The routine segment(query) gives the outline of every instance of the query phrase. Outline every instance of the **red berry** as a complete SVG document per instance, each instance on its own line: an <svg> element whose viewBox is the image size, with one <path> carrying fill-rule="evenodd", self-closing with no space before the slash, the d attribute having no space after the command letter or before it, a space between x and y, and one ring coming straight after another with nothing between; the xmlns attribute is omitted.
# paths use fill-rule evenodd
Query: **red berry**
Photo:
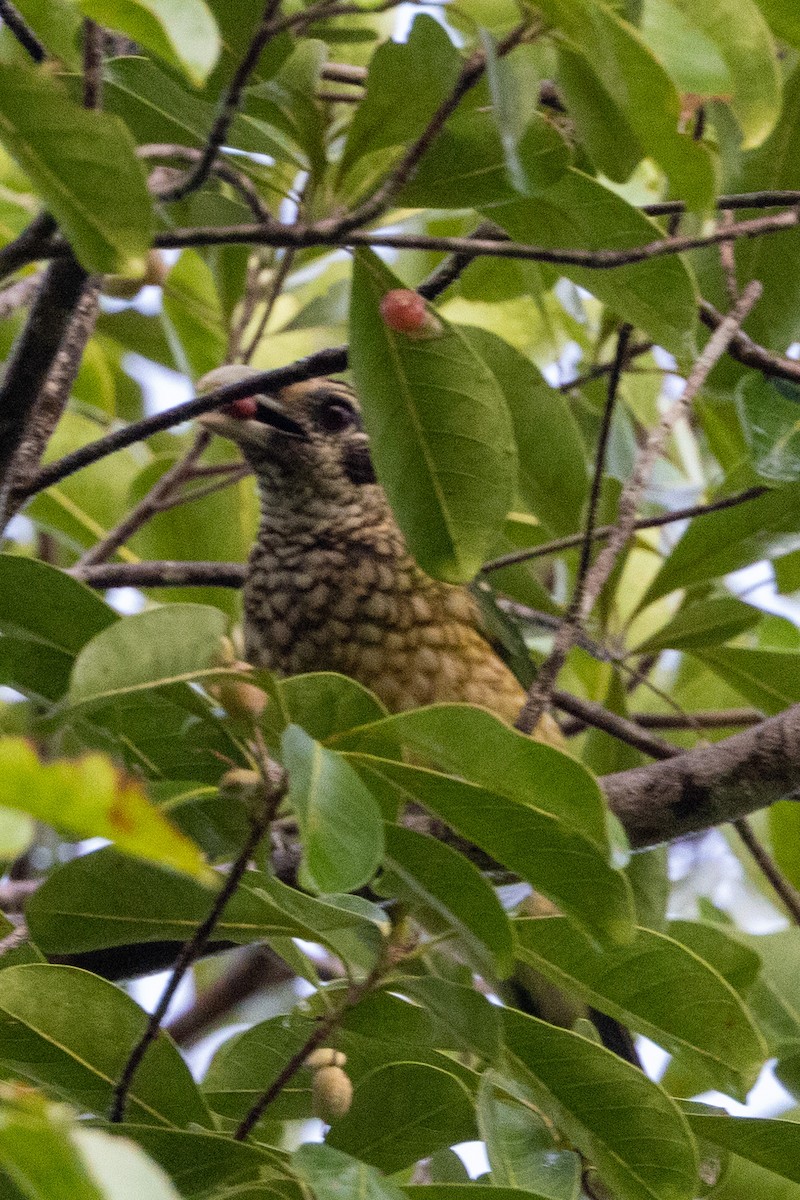
<svg viewBox="0 0 800 1200"><path fill-rule="evenodd" d="M229 414L239 419L248 419L253 417L259 409L255 397L249 396L234 401L227 407Z"/></svg>
<svg viewBox="0 0 800 1200"><path fill-rule="evenodd" d="M424 300L417 292L409 289L393 289L385 294L380 303L380 313L385 325L396 332L409 333L422 329L426 322L427 312Z"/></svg>

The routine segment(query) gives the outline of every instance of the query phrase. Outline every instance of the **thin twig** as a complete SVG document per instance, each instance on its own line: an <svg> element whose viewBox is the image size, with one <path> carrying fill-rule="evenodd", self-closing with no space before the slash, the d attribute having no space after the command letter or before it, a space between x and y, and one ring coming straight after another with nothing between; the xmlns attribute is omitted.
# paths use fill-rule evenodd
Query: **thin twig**
<svg viewBox="0 0 800 1200"><path fill-rule="evenodd" d="M622 550L635 529L637 508L655 463L663 450L676 424L687 412L691 403L715 364L724 353L731 339L758 299L763 289L759 281L752 281L745 290L738 304L711 337L692 368L681 395L667 410L656 428L652 430L636 458L631 476L623 488L619 499L617 520L604 545L588 572L573 622L564 622L556 634L550 656L543 665L528 695L517 723L522 731L530 733L541 716L558 672L574 642L575 624L581 624L589 614L609 577Z"/></svg>
<svg viewBox="0 0 800 1200"><path fill-rule="evenodd" d="M293 383L344 371L347 365L347 348L342 346L322 350L286 366L252 376L177 405L163 412L133 423L81 448L41 469L35 478L21 492L26 496L34 494L98 460L161 431L259 391L271 392Z"/></svg>
<svg viewBox="0 0 800 1200"><path fill-rule="evenodd" d="M322 350L286 366L255 375L179 405L163 412L131 424L104 437L41 469L33 480L28 481L18 494L23 497L37 493L86 466L108 455L191 418L252 394L256 391L272 392L290 384L345 371L348 364L348 351L346 345ZM440 268L418 288L427 299L432 299L442 291L452 274Z"/></svg>
<svg viewBox="0 0 800 1200"><path fill-rule="evenodd" d="M16 913L22 912L26 901L39 887L44 880L38 879L6 879L0 883L0 911Z"/></svg>
<svg viewBox="0 0 800 1200"><path fill-rule="evenodd" d="M616 350L609 375L606 399L602 415L584 532L575 586L576 612L579 603L584 581L591 559L592 546L595 536L596 516L606 461L606 454L619 386L627 357L632 328L630 324L623 324L618 333Z"/></svg>
<svg viewBox="0 0 800 1200"><path fill-rule="evenodd" d="M29 940L30 934L27 926L24 922L20 922L13 930L0 940L0 957L1 957L25 944Z"/></svg>
<svg viewBox="0 0 800 1200"><path fill-rule="evenodd" d="M10 0L0 0L0 18L9 31L35 62L40 63L46 59L47 53L43 44L26 23L17 9Z"/></svg>
<svg viewBox="0 0 800 1200"><path fill-rule="evenodd" d="M366 83L367 75L367 68L346 64L329 62L323 65L320 73L322 78L333 82L346 83L355 86L362 86Z"/></svg>
<svg viewBox="0 0 800 1200"><path fill-rule="evenodd" d="M771 189L748 193L728 194L718 197L715 203L716 210L761 209L775 207L789 207L800 203L800 190L779 190ZM643 205L641 211L651 216L666 215L683 212L686 208L685 202L678 200L670 200Z"/></svg>
<svg viewBox="0 0 800 1200"><path fill-rule="evenodd" d="M741 818L732 822L737 833L757 864L759 868L787 909L795 924L800 925L800 894L784 877L777 865L761 844L746 818Z"/></svg>
<svg viewBox="0 0 800 1200"><path fill-rule="evenodd" d="M243 199L259 222L268 223L274 219L262 199L256 187L248 177L224 161L214 161L211 172L229 184ZM137 147L137 155L142 158L181 158L196 163L200 161L203 152L198 148L169 143L149 143Z"/></svg>
<svg viewBox="0 0 800 1200"><path fill-rule="evenodd" d="M638 531L665 526L680 521L704 516L743 504L764 495L770 489L759 485L712 502L674 510L655 517L638 518L634 523L634 530ZM483 565L482 572L487 573L523 562L550 555L580 545L584 537L584 533L576 533L533 547L509 553L492 560ZM593 535L595 539L606 539L614 529L615 525L606 525L595 528Z"/></svg>
<svg viewBox="0 0 800 1200"><path fill-rule="evenodd" d="M380 961L367 978L360 983L351 985L339 1007L319 1019L303 1045L289 1060L269 1087L252 1106L239 1125L233 1136L234 1140L241 1141L247 1137L268 1108L302 1067L311 1052L323 1043L338 1026L348 1010L373 988L380 979L386 964Z"/></svg>
<svg viewBox="0 0 800 1200"><path fill-rule="evenodd" d="M257 817L253 817L250 829L238 856L232 865L206 917L183 947L173 967L170 978L162 993L157 1006L149 1017L145 1030L131 1052L115 1087L109 1119L113 1124L123 1121L129 1093L137 1071L149 1047L158 1035L162 1021L172 999L186 972L202 953L227 904L236 891L255 851L267 831L284 792L284 786L269 783L265 778L264 785L263 810Z"/></svg>
<svg viewBox="0 0 800 1200"><path fill-rule="evenodd" d="M80 568L71 568L68 573L97 589L120 587L142 587L218 586L237 589L243 586L247 564L232 562L165 560L135 563L112 563Z"/></svg>
<svg viewBox="0 0 800 1200"><path fill-rule="evenodd" d="M236 470L228 473L223 477L202 487L187 486L182 493L169 496L159 502L157 508L157 513L165 512L175 507L194 502L226 489L239 483L251 474L251 468L245 464L237 465ZM187 484L192 485L196 476L192 474L187 480Z"/></svg>
<svg viewBox="0 0 800 1200"><path fill-rule="evenodd" d="M280 0L267 0L260 22L249 42L247 49L220 101L218 113L200 157L194 168L182 182L161 195L162 201L175 201L183 198L199 188L208 178L218 153L225 140L241 102L243 92L263 50L273 34L273 20L280 6Z"/></svg>
<svg viewBox="0 0 800 1200"><path fill-rule="evenodd" d="M745 708L732 709L691 711L687 713L653 713L639 712L630 714L630 719L643 728L652 729L690 729L694 731L741 726L751 726L761 723L765 718L763 713L755 709Z"/></svg>
<svg viewBox="0 0 800 1200"><path fill-rule="evenodd" d="M432 235L391 233L345 227L345 217L309 225L251 224L181 228L157 234L152 245L162 249L245 244L300 248L320 246L340 247L361 246L446 252L584 267L589 270L608 270L742 238L760 237L796 227L800 221L798 210L794 208L787 212L740 222L728 229L718 229L706 235L666 237L622 250L610 249L589 250L552 248L511 241L498 235L491 239L471 240L467 237L437 237ZM22 246L19 239L0 250L0 278L21 266L40 258L56 258L68 252L67 243L58 238L26 238Z"/></svg>
<svg viewBox="0 0 800 1200"><path fill-rule="evenodd" d="M608 374L615 369L615 358L607 362L596 364L580 374L575 376L571 379L557 385L555 390L567 393ZM632 363L634 359L652 350L654 343L649 341L629 345L624 365L627 373L636 370ZM662 373L676 374L675 371L663 371Z"/></svg>
<svg viewBox="0 0 800 1200"><path fill-rule="evenodd" d="M88 109L98 109L102 107L103 70L103 31L101 25L86 17L83 24L83 106Z"/></svg>
<svg viewBox="0 0 800 1200"><path fill-rule="evenodd" d="M574 644L576 631L580 624L586 583L595 535L595 521L605 467L607 446L610 435L611 424L632 330L631 325L623 324L619 331L612 370L609 375L606 399L602 416L579 561L572 599L556 636L556 643L564 641L564 649L556 654L556 646L539 669L529 697L536 690L538 709L534 709L533 725L528 726L529 717L524 708L517 725L525 732L530 733L538 720L570 648ZM567 628L572 630L568 639L565 632Z"/></svg>
<svg viewBox="0 0 800 1200"><path fill-rule="evenodd" d="M770 351L755 342L740 329L732 340L727 353L743 364L754 368L769 376L783 378L800 385L800 361ZM701 299L699 306L700 319L707 328L714 330L720 326L724 318L709 302Z"/></svg>
<svg viewBox="0 0 800 1200"><path fill-rule="evenodd" d="M168 497L188 478L195 463L204 451L211 439L210 431L202 430L196 435L194 443L185 454L167 470L140 501L130 511L120 523L84 553L76 565L78 569L106 561L137 531L158 512L163 501Z"/></svg>

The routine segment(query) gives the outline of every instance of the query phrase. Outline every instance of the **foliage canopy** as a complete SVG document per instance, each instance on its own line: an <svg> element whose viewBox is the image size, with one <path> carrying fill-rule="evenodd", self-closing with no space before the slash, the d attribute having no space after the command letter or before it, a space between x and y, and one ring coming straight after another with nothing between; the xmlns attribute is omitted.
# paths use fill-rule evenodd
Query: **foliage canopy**
<svg viewBox="0 0 800 1200"><path fill-rule="evenodd" d="M770 718L798 720L800 647L794 622L765 612L732 576L747 567L787 598L800 590L800 294L800 25L794 0L472 0L433 7L354 0L125 0L0 1L0 355L7 364L0 390L0 506L8 526L0 572L0 858L6 868L0 950L0 1193L11 1200L290 1200L358 1195L366 1200L693 1200L800 1200L800 1125L791 1119L746 1120L692 1099L709 1090L743 1101L769 1059L791 1096L800 1097L800 816L786 795L800 785L800 769ZM565 750L536 742L482 710L451 704L392 716L356 682L328 673L278 680L235 661L242 568L258 524L255 487L230 446L197 434L181 406L154 420L151 394L243 361L275 382L349 370L361 396L376 469L417 560L434 577L473 586L521 682L562 717ZM165 1032L150 1021L127 982L171 965L181 948L201 998ZM685 752L688 773L715 742L717 771L653 814L661 785L641 765ZM391 329L380 304L394 288L424 295L428 337ZM188 1069L180 1050L217 1022L227 1033L206 1066ZM660 1083L637 1066L630 1030L671 1056ZM753 728L753 767L725 773L726 737ZM489 1168L473 1182L452 1147L480 1140ZM686 829L684 878L671 887L664 845ZM726 858L708 859L703 831L728 819ZM727 862L734 899L713 888L718 862ZM312 1068L307 1055L325 1047L342 1054ZM409 803L429 820L403 823Z"/></svg>

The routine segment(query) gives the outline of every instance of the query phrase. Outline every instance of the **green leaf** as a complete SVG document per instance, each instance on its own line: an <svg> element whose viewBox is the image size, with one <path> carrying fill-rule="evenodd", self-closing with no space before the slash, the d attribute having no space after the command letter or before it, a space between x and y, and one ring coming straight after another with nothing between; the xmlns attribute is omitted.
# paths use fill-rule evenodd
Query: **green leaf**
<svg viewBox="0 0 800 1200"><path fill-rule="evenodd" d="M599 953L561 917L544 917L515 922L520 957L556 984L578 994L584 1001L656 1041L671 1052L688 1054L709 1085L743 1099L768 1055L767 1047L737 993L715 969L669 936L640 928L631 947Z"/></svg>
<svg viewBox="0 0 800 1200"><path fill-rule="evenodd" d="M0 556L0 630L4 635L15 632L62 651L65 655L74 656L92 636L119 620L118 615L90 588L48 564L18 555L4 554ZM63 615L67 611L71 618L65 622Z"/></svg>
<svg viewBox="0 0 800 1200"><path fill-rule="evenodd" d="M372 878L383 856L384 842L381 814L376 801L352 767L337 753L323 747L298 726L290 725L282 738L284 763L289 774L289 800L298 818L304 851L303 868L316 890L323 892L349 892L363 886Z"/></svg>
<svg viewBox="0 0 800 1200"><path fill-rule="evenodd" d="M795 888L800 888L800 810L794 800L787 800L771 805L767 812L770 842L775 860L780 870Z"/></svg>
<svg viewBox="0 0 800 1200"><path fill-rule="evenodd" d="M283 728L290 722L300 726L316 740L325 743L355 728L381 720L386 716L386 710L378 699L357 681L332 672L321 672L294 676L276 682L286 719ZM267 717L275 719L276 714L267 710ZM386 743L391 746L393 739L387 736Z"/></svg>
<svg viewBox="0 0 800 1200"><path fill-rule="evenodd" d="M775 715L791 704L800 701L800 653L768 649L761 650L733 647L721 647L704 651L694 650L694 656L698 658L734 688L753 705L768 715Z"/></svg>
<svg viewBox="0 0 800 1200"><path fill-rule="evenodd" d="M477 1109L479 1130L485 1143L493 1182L504 1190L514 1188L524 1189L524 1193L546 1196L550 1200L577 1200L580 1192L581 1164L578 1155L571 1151L558 1148L552 1132L539 1114L496 1089L495 1082L500 1079L493 1071L484 1073L479 1087Z"/></svg>
<svg viewBox="0 0 800 1200"><path fill-rule="evenodd" d="M369 153L394 146L406 146L422 133L441 102L449 95L461 69L461 58L441 24L428 15L420 14L414 20L406 41L400 42L387 41L375 51L370 60L365 90L349 127L340 165L340 178L344 177L358 159Z"/></svg>
<svg viewBox="0 0 800 1200"><path fill-rule="evenodd" d="M800 1183L800 1124L793 1121L752 1117L746 1119L731 1117L727 1114L711 1115L689 1112L687 1118L692 1129L698 1136L707 1140L796 1183Z"/></svg>
<svg viewBox="0 0 800 1200"><path fill-rule="evenodd" d="M348 757L374 790L384 787L406 802L419 803L445 822L458 834L478 846L545 895L599 942L621 943L630 939L633 931L632 900L625 876L611 868L597 846L557 818L529 804L511 800L470 783L421 768L356 754Z"/></svg>
<svg viewBox="0 0 800 1200"><path fill-rule="evenodd" d="M143 58L121 58L110 63L106 69L107 77L104 99L108 109L122 117L138 142L173 143L201 147L207 139L215 116L214 104L203 101L150 61ZM299 154L284 133L262 121L239 114L232 123L226 144L249 153L271 154L280 162L289 162L299 166L307 166L307 160Z"/></svg>
<svg viewBox="0 0 800 1200"><path fill-rule="evenodd" d="M715 579L756 561L778 557L800 548L800 483L773 490L740 505L693 519L653 580L644 597L643 604L650 603L674 590Z"/></svg>
<svg viewBox="0 0 800 1200"><path fill-rule="evenodd" d="M118 453L112 472L104 461L95 463L54 485L32 498L25 512L52 533L72 551L80 551L92 545L127 514L129 503L129 485L136 474L141 460L141 447ZM103 434L104 428L97 420L82 413L68 409L62 416L48 444L43 462L49 463L86 445ZM118 557L132 561L129 552L122 547Z"/></svg>
<svg viewBox="0 0 800 1200"><path fill-rule="evenodd" d="M493 116L502 145L509 180L516 191L525 195L531 195L555 182L566 170L570 161L570 152L566 143L536 109L540 81L520 52L499 59L494 41L486 31L480 30L481 41L486 58L486 75L492 102Z"/></svg>
<svg viewBox="0 0 800 1200"><path fill-rule="evenodd" d="M171 868L209 883L216 879L198 847L183 834L150 802L138 781L122 773L109 758L100 754L88 754L79 760L42 763L31 745L22 738L0 738L0 804L52 825L74 838L102 837L111 840L124 852Z"/></svg>
<svg viewBox="0 0 800 1200"><path fill-rule="evenodd" d="M800 48L800 14L792 0L757 0L758 6L775 34L779 38L795 48Z"/></svg>
<svg viewBox="0 0 800 1200"><path fill-rule="evenodd" d="M705 37L715 46L727 70L728 76L727 86L717 90L730 97L729 103L742 131L742 148L748 150L760 146L773 130L781 111L781 80L776 49L767 23L753 0L710 0L700 5L687 0L668 0L688 22L691 32ZM664 64L671 69L669 57Z"/></svg>
<svg viewBox="0 0 800 1200"><path fill-rule="evenodd" d="M456 1077L444 1070L419 1063L389 1064L370 1073L355 1088L352 1105L348 1113L336 1122L327 1137L327 1144L375 1166L389 1174L406 1167L437 1150L474 1137L475 1128L472 1104L468 1091Z"/></svg>
<svg viewBox="0 0 800 1200"><path fill-rule="evenodd" d="M60 1192L74 1200L107 1200L107 1196L90 1176L88 1167L73 1139L74 1125L64 1107L50 1104L27 1087L5 1083L0 1085L0 1185L4 1174L10 1176L26 1200L54 1200Z"/></svg>
<svg viewBox="0 0 800 1200"><path fill-rule="evenodd" d="M185 941L208 914L214 896L191 880L126 859L104 848L56 869L31 898L28 918L35 942L48 954L80 953L115 946L162 940ZM278 937L298 937L337 946L341 934L356 934L366 942L380 940L373 923L362 914L339 907L335 897L323 901L308 897L260 872L249 872L215 926L215 939L243 944Z"/></svg>
<svg viewBox="0 0 800 1200"><path fill-rule="evenodd" d="M651 654L667 648L683 650L703 649L732 639L757 624L763 615L762 611L731 596L723 596L686 602L663 627L636 647L636 654Z"/></svg>
<svg viewBox="0 0 800 1200"><path fill-rule="evenodd" d="M497 1008L474 988L431 975L407 976L396 987L413 1000L421 1004L434 1020L433 1036L435 1045L441 1048L479 1056L491 1063L497 1059L501 1047L500 1024Z"/></svg>
<svg viewBox="0 0 800 1200"><path fill-rule="evenodd" d="M696 1151L687 1121L670 1097L636 1068L590 1040L512 1010L502 1012L509 1061L533 1093L536 1101L577 1148L597 1166L602 1178L621 1200L691 1200L696 1195L697 1163Z"/></svg>
<svg viewBox="0 0 800 1200"><path fill-rule="evenodd" d="M27 173L49 210L60 224L85 269L136 276L142 274L153 231L153 213L142 166L136 157L134 141L123 123L107 112L86 110L73 102L57 79L42 71L6 63L0 75L0 140Z"/></svg>
<svg viewBox="0 0 800 1200"><path fill-rule="evenodd" d="M227 628L227 618L218 608L189 604L176 604L146 611L124 618L95 636L81 651L73 669L68 696L70 705L97 704L131 693L165 684L184 681L211 667L219 650L220 640Z"/></svg>
<svg viewBox="0 0 800 1200"><path fill-rule="evenodd" d="M393 715L376 724L357 729L335 742L341 748L380 756L379 740L390 732L419 757L490 791L549 813L605 851L608 845L603 797L593 776L571 756L538 742L512 729L492 714L474 706L441 704Z"/></svg>
<svg viewBox="0 0 800 1200"><path fill-rule="evenodd" d="M423 906L423 922L427 909L457 933L476 968L482 975L506 977L512 971L513 947L511 926L494 889L474 865L452 848L434 838L401 826L387 825L386 830L387 849L384 872L379 883L382 894L402 896L413 907Z"/></svg>
<svg viewBox="0 0 800 1200"><path fill-rule="evenodd" d="M219 31L213 15L203 0L77 0L84 15L103 25L123 33L172 65L183 71L192 84L198 87L204 83L217 62L221 47Z"/></svg>
<svg viewBox="0 0 800 1200"><path fill-rule="evenodd" d="M237 484L157 513L130 540L131 549L143 560L197 561L240 561L245 559L254 540L257 527L257 500L249 479ZM160 588L152 593L161 604L170 602L212 604L237 619L241 609L238 593L224 588L182 588ZM129 502L137 503L177 460L177 455L160 455L141 471L132 483ZM203 458L209 465L229 458L224 438L215 438Z"/></svg>
<svg viewBox="0 0 800 1200"><path fill-rule="evenodd" d="M203 1082L203 1093L213 1111L238 1122L270 1086L293 1056L303 1048L313 1028L312 1021L293 1012L288 1018L283 1016L260 1022L224 1042L214 1055ZM276 1099L273 1111L269 1114L272 1119L307 1119L311 1114L310 1071L302 1068Z"/></svg>
<svg viewBox="0 0 800 1200"><path fill-rule="evenodd" d="M501 389L489 369L457 328L441 323L440 331L430 338L416 339L390 329L380 317L379 306L383 294L401 285L372 252L358 251L353 274L350 357L357 389L364 403L364 418L376 470L414 557L428 574L455 583L468 581L475 575L497 539L512 498L516 465L510 418Z"/></svg>
<svg viewBox="0 0 800 1200"><path fill-rule="evenodd" d="M760 374L752 373L745 377L737 392L745 431L754 468L764 480L791 483L800 479L800 390L789 387L779 390Z"/></svg>
<svg viewBox="0 0 800 1200"><path fill-rule="evenodd" d="M463 331L474 349L489 367L503 391L510 411L519 460L519 490L521 500L555 537L578 529L588 490L586 452L579 428L566 399L559 391L548 386L530 360L501 338L477 327L464 327Z"/></svg>
<svg viewBox="0 0 800 1200"><path fill-rule="evenodd" d="M763 293L744 325L747 333L760 344L782 353L800 332L800 282L784 266L797 252L800 240L797 230L789 230L737 246L736 255L737 278L741 280L759 279L763 286ZM800 70L796 67L785 83L783 108L778 124L768 139L756 150L743 157L740 168L731 180L731 190L743 193L758 189L793 189L800 186ZM720 279L720 291L716 299L722 304L724 281ZM744 210L743 217L758 215Z"/></svg>
<svg viewBox="0 0 800 1200"><path fill-rule="evenodd" d="M620 112L639 144L639 158L650 156L667 175L674 190L684 196L690 209L702 209L708 206L714 193L714 173L711 158L706 148L686 134L679 133L680 99L676 88L663 68L633 27L619 17L612 7L599 0L542 0L540 7L547 20L555 25L573 51L585 55L587 64L597 77L598 84Z"/></svg>
<svg viewBox="0 0 800 1200"><path fill-rule="evenodd" d="M548 249L627 249L657 240L664 234L657 224L593 178L571 167L551 188L529 200L517 199L485 207L485 216L503 227L513 239ZM686 263L677 256L657 258L609 270L597 270L560 263L557 271L593 294L626 321L647 332L652 339L679 357L692 353L696 323L695 284ZM593 215L590 222L585 219L588 211Z"/></svg>
<svg viewBox="0 0 800 1200"><path fill-rule="evenodd" d="M148 1015L121 990L97 976L74 968L33 963L0 971L0 1062L5 1069L36 1083L88 1112L103 1116L110 1106L113 1088L134 1045L144 1032ZM150 1049L133 1082L129 1096L128 1113L132 1120L183 1129L192 1123L208 1128L212 1120L184 1063L170 1039L162 1032Z"/></svg>
<svg viewBox="0 0 800 1200"><path fill-rule="evenodd" d="M110 1126L108 1132L117 1133L135 1142L164 1170L179 1190L182 1200L200 1199L207 1196L210 1190L246 1180L259 1179L268 1173L273 1160L267 1151L251 1143L234 1142L229 1136L208 1132L166 1129L162 1127L136 1125L126 1122L121 1126Z"/></svg>
<svg viewBox="0 0 800 1200"><path fill-rule="evenodd" d="M311 1189L316 1200L341 1200L345 1197L356 1197L360 1200L403 1200L403 1193L395 1183L384 1178L375 1168L357 1160L328 1144L305 1144L295 1151L291 1159L293 1168Z"/></svg>

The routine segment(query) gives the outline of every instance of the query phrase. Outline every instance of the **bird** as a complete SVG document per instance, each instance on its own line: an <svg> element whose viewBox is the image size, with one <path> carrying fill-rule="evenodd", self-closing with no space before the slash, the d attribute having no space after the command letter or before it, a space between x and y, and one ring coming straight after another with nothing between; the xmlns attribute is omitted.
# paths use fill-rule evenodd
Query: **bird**
<svg viewBox="0 0 800 1200"><path fill-rule="evenodd" d="M244 653L248 663L286 676L309 672L336 672L349 676L373 692L391 713L437 703L465 702L486 707L508 724L514 724L526 696L516 677L500 657L483 628L479 608L468 588L431 578L415 561L375 474L357 396L349 384L333 378L316 378L277 389L274 395L257 394L199 418L205 427L235 442L255 475L260 495L261 520L244 583ZM198 391L243 378L250 367L221 367L201 380Z"/></svg>

